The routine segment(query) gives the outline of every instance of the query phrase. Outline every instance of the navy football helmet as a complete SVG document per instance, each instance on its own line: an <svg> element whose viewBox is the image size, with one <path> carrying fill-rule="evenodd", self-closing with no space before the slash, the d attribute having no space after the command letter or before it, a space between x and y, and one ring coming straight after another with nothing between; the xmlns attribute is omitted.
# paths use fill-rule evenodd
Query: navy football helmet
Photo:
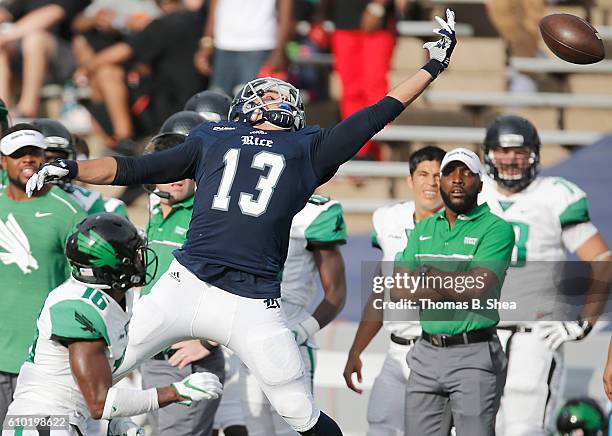
<svg viewBox="0 0 612 436"><path fill-rule="evenodd" d="M254 79L247 83L235 97L230 108L229 121L244 122L256 126L262 123L266 122L284 130L298 130L304 127L305 123L304 105L299 90L292 85L282 80L270 77ZM270 104L279 106L274 108L269 108Z"/></svg>

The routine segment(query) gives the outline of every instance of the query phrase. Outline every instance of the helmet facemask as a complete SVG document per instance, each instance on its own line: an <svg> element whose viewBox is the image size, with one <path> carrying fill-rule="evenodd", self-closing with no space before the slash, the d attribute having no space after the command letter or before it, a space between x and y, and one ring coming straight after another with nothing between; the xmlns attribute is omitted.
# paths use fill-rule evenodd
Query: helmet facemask
<svg viewBox="0 0 612 436"><path fill-rule="evenodd" d="M283 130L298 130L304 127L305 120L304 109L299 90L290 84L281 80L273 78L261 78L247 83L235 99L230 110L229 120L247 122L254 126L264 123L267 123Z"/></svg>

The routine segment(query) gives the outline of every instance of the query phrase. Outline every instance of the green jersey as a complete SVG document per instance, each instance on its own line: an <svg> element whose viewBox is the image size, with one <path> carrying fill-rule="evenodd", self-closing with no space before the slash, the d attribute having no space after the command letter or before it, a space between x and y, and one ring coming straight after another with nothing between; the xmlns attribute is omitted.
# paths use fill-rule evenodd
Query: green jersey
<svg viewBox="0 0 612 436"><path fill-rule="evenodd" d="M483 204L464 214L458 216L451 230L443 210L428 219L418 222L409 237L407 248L397 257L401 264L414 272L420 264L425 264L450 273L463 273L477 267L485 268L497 276L498 283L495 289L488 290L486 296L498 301L507 269L510 263L515 237L512 226L502 219L491 213L487 204ZM421 329L430 334L442 334L453 335L493 326L499 322L498 309L483 302L482 307L473 302L465 302L456 301L453 308L427 308L428 304L422 305L420 315ZM444 288L450 288L459 293L465 291L466 286L477 288L484 278L468 281L465 276L457 275L462 281L455 280Z"/></svg>
<svg viewBox="0 0 612 436"><path fill-rule="evenodd" d="M6 194L6 188L0 191L0 276L2 304L0 304L0 350L0 371L17 373L27 354L27 350L35 330L35 320L49 292L67 279L69 275L69 266L64 252L66 240L77 223L85 217L85 212L58 187L52 187L50 191L44 195L27 201L13 201Z"/></svg>
<svg viewBox="0 0 612 436"><path fill-rule="evenodd" d="M89 215L104 212L110 212L118 214L126 218L128 218L126 206L122 201L114 198L106 199L99 192L90 190L80 185L68 185L64 191Z"/></svg>
<svg viewBox="0 0 612 436"><path fill-rule="evenodd" d="M151 218L148 224L147 231L149 246L158 256L158 263L157 274L150 284L142 288L141 295L147 295L163 272L165 272L174 258L173 251L181 247L186 240L188 230L193 210L194 196L173 205L169 214L164 219L162 216L161 204L156 204L151 211ZM154 273L150 269L149 273Z"/></svg>

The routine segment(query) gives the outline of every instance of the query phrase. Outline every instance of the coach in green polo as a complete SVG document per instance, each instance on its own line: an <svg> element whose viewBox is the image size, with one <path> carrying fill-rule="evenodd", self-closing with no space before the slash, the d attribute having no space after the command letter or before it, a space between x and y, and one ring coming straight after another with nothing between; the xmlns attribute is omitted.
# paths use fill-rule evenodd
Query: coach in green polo
<svg viewBox="0 0 612 436"><path fill-rule="evenodd" d="M398 258L396 273L420 279L411 289L395 289L394 298L405 298L420 305L420 318L423 334L406 358L411 371L407 386L406 407L406 436L431 436L440 434L443 415L449 402L458 436L494 436L496 415L505 383L507 360L496 335L495 327L499 320L497 305L506 270L509 265L515 238L511 225L490 212L486 204L478 206L477 197L481 189L481 165L478 156L470 150L458 148L446 153L441 165L440 191L446 209L418 223L409 238L407 248Z"/></svg>

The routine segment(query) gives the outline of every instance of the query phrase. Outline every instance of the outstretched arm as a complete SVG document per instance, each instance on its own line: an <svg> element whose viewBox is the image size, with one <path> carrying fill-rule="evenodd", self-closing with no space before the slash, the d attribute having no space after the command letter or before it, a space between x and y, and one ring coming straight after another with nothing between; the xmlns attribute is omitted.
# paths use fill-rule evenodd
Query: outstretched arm
<svg viewBox="0 0 612 436"><path fill-rule="evenodd" d="M127 390L112 387L112 374L106 353L106 344L103 339L93 341L80 341L68 342L70 368L89 409L91 416L95 419L107 419L123 416L131 416L155 410L173 403L179 403L189 405L195 401L218 398L222 390L222 386L217 377L209 373L198 373L192 374L182 381L168 386L146 390Z"/></svg>
<svg viewBox="0 0 612 436"><path fill-rule="evenodd" d="M455 22L454 14L451 10L447 10L447 21L435 17L442 29L433 30L437 34L443 37L438 41L426 43L423 47L430 52L430 60L423 68L391 90L384 98L377 103L359 111L325 132L320 141L313 146L312 153L312 160L315 171L321 180L327 180L341 164L347 161L369 140L378 132L391 122L413 101L418 97L439 74L448 66L456 41L454 28Z"/></svg>
<svg viewBox="0 0 612 436"><path fill-rule="evenodd" d="M47 164L43 164L28 181L26 187L26 192L30 197L34 191L42 189L45 183L58 179L77 180L87 183L99 185L126 185L168 183L189 178L194 178L202 150L201 139L196 137L188 140L181 144L171 149L144 156L132 157L109 157L91 160L78 161L59 159Z"/></svg>

